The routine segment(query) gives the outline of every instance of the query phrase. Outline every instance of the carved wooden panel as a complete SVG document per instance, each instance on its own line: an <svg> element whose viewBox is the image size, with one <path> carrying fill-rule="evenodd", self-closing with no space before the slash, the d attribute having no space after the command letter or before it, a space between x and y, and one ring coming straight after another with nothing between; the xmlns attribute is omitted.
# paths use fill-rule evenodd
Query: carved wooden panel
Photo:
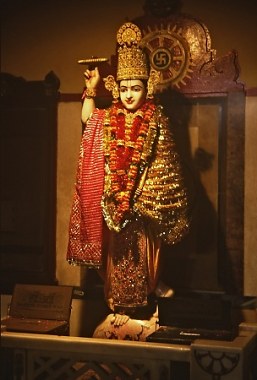
<svg viewBox="0 0 257 380"><path fill-rule="evenodd" d="M56 145L57 123L56 119L57 103L58 80L53 73L49 73L44 81L32 82L6 74L1 74L1 229L1 246L1 292L11 292L15 283L55 283L55 224L56 202Z"/></svg>

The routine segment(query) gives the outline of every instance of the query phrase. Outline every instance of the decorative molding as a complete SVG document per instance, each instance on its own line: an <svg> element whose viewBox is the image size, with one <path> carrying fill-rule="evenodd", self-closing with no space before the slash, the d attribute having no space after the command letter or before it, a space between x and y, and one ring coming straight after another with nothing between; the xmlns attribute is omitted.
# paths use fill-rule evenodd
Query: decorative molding
<svg viewBox="0 0 257 380"><path fill-rule="evenodd" d="M214 380L220 380L222 376L225 376L232 372L237 366L239 362L240 358L240 354L233 352L212 351L206 350L194 350L194 354L197 364L207 373L211 375Z"/></svg>

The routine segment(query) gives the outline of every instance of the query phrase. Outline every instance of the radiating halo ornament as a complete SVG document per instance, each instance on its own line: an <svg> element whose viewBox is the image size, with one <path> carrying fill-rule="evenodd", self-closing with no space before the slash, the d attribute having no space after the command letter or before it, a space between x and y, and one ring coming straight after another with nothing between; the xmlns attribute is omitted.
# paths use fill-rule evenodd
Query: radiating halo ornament
<svg viewBox="0 0 257 380"><path fill-rule="evenodd" d="M183 84L185 84L185 79L190 77L192 70L190 69L191 63L190 50L187 41L180 33L179 29L175 25L172 29L169 26L165 29L161 29L148 32L142 39L140 45L148 52L151 66L156 70L160 72L160 81L157 89L162 89L166 87L170 84L173 86L179 87Z"/></svg>

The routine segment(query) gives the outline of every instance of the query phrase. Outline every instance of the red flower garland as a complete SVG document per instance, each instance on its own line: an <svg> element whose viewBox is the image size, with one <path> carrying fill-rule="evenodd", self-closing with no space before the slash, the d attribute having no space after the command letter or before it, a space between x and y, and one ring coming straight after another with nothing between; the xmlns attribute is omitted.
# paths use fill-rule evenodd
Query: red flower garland
<svg viewBox="0 0 257 380"><path fill-rule="evenodd" d="M132 191L134 190L137 178L141 155L143 147L148 131L150 120L156 108L152 101L148 101L139 109L133 113L126 110L121 103L114 104L111 110L110 116L111 136L109 151L110 154L109 165L111 176L111 193L116 205L115 224L121 222L125 214L130 208L130 202ZM130 121L127 120L129 117Z"/></svg>

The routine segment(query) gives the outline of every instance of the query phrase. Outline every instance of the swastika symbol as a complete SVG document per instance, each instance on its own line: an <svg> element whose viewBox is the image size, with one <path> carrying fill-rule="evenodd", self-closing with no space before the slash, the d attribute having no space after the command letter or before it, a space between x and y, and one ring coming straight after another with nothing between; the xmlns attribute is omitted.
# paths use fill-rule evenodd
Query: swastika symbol
<svg viewBox="0 0 257 380"><path fill-rule="evenodd" d="M153 56L153 62L155 66L159 69L163 69L167 68L170 64L171 60L171 56L170 55L167 51L163 50L157 50Z"/></svg>

